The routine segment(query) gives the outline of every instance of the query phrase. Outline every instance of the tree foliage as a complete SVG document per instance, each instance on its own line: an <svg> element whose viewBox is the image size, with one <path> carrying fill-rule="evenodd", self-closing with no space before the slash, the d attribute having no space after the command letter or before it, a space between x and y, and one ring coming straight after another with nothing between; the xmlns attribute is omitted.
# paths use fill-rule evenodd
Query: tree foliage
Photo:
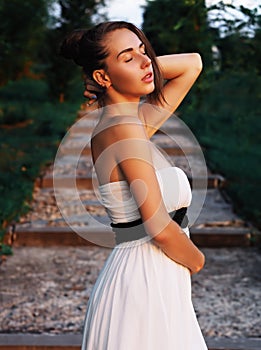
<svg viewBox="0 0 261 350"><path fill-rule="evenodd" d="M226 191L230 195L237 212L260 227L261 223L260 219L261 207L259 203L261 173L257 162L260 157L260 134L261 126L259 109L260 104L261 64L261 21L258 9L248 9L243 6L237 8L233 5L225 5L223 1L209 8L204 7L203 1L169 0L149 0L145 8L143 28L152 43L158 54L176 53L194 51L200 52L203 58L204 68L202 75L179 109L182 117L193 131L203 147L208 164L212 171L220 173L227 179ZM214 56L206 64L206 58L213 47L217 49L219 62L214 66ZM254 173L248 169L255 169Z"/></svg>
<svg viewBox="0 0 261 350"><path fill-rule="evenodd" d="M153 46L157 54L162 54L186 52L200 52L206 64L210 61L211 51L211 33L209 30L207 20L207 11L204 0L148 0L144 12L143 29Z"/></svg>
<svg viewBox="0 0 261 350"><path fill-rule="evenodd" d="M202 56L205 68L214 68L212 51L213 47L217 47L220 53L221 65L222 70L232 69L245 71L248 69L254 69L260 73L260 64L261 60L260 51L261 44L260 39L261 36L260 31L261 19L257 8L250 9L242 5L238 7L232 4L227 4L221 1L214 5L207 8L204 0L148 0L147 4L144 8L144 16L143 29L151 42L157 53L162 54L198 51Z"/></svg>
<svg viewBox="0 0 261 350"><path fill-rule="evenodd" d="M260 51L261 42L260 34L261 16L259 15L258 8L249 9L240 4L239 8L232 4L225 4L222 1L208 8L208 12L211 28L215 27L218 32L218 36L216 36L214 44L219 48L221 55L221 67L223 71L229 70L240 71L255 71L260 75L260 62L261 58Z"/></svg>
<svg viewBox="0 0 261 350"><path fill-rule="evenodd" d="M47 0L25 0L27 1L12 0L8 1L0 0L0 64L1 68L0 75L0 85L2 85L9 80L14 80L18 78L23 70L26 62L37 60L40 46L42 42L45 30L45 26L47 18Z"/></svg>
<svg viewBox="0 0 261 350"><path fill-rule="evenodd" d="M23 75L32 75L32 71L42 73L47 81L50 93L50 97L56 100L62 95L66 95L71 80L77 73L76 68L70 63L58 56L59 45L62 39L71 31L76 28L84 27L86 28L94 24L94 17L98 18L98 11L104 4L104 0L27 0L23 1L17 0L9 0L11 1L0 0L0 62L1 66L0 77L0 85L4 85L9 80L15 80L19 78Z"/></svg>
<svg viewBox="0 0 261 350"><path fill-rule="evenodd" d="M97 13L100 7L104 5L104 0L59 0L55 2L60 10L60 14L58 18L52 22L54 23L53 27L49 28L46 38L46 45L43 54L44 59L47 65L46 76L49 88L50 97L56 100L59 98L61 102L70 92L70 82L77 73L79 74L79 69L73 66L73 64L59 57L59 47L60 43L65 36L74 29L79 28L87 28L94 24L93 22L93 18Z"/></svg>

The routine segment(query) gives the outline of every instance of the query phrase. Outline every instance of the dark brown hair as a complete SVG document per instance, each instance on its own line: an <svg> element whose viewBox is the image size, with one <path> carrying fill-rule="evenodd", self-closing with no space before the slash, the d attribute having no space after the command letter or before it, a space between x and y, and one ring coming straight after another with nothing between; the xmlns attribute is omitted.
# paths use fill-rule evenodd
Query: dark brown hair
<svg viewBox="0 0 261 350"><path fill-rule="evenodd" d="M60 53L64 58L73 59L75 63L83 68L83 72L91 79L93 71L97 69L107 69L105 61L106 57L108 57L109 53L105 38L107 34L118 29L127 29L133 32L141 41L145 46L147 55L151 60L154 73L154 79L155 87L154 91L147 96L148 102L153 103L157 102L160 103L164 100L162 93L163 80L159 66L157 62L155 53L149 41L141 30L131 23L123 21L110 21L101 23L89 29L76 29L65 38L62 43L60 49ZM98 95L98 98L103 97Z"/></svg>

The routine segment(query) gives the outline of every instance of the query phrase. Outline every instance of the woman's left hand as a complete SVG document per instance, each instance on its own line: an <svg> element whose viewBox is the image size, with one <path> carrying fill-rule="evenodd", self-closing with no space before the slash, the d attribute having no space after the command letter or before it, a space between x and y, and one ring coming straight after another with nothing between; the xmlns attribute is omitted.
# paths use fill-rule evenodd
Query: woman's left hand
<svg viewBox="0 0 261 350"><path fill-rule="evenodd" d="M84 94L83 92L84 97L88 99L88 103L86 103L90 106L97 101L97 93L101 93L102 91L101 87L92 79L86 76L84 78L84 85L85 89Z"/></svg>

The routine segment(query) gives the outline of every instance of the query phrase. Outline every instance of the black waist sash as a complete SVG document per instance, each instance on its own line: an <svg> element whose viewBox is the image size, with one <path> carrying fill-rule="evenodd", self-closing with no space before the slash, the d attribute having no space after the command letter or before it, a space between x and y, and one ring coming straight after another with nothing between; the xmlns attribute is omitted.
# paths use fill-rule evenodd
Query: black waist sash
<svg viewBox="0 0 261 350"><path fill-rule="evenodd" d="M123 223L119 223L115 224L111 223L111 226L115 235L116 244L119 244L125 242L139 239L148 236L144 228L141 218L134 221ZM169 214L172 219L173 220L183 228L187 227L188 225L188 218L186 214L188 208L184 207L170 213Z"/></svg>

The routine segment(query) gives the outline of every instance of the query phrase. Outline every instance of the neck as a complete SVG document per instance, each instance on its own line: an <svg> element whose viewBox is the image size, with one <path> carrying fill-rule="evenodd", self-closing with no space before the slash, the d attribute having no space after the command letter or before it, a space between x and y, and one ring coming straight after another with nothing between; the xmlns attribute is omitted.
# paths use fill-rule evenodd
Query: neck
<svg viewBox="0 0 261 350"><path fill-rule="evenodd" d="M125 116L129 115L128 116L138 117L139 109L139 103L133 102L119 102L121 103L110 104L105 106L104 113L102 114L109 116L118 116L120 115Z"/></svg>
<svg viewBox="0 0 261 350"><path fill-rule="evenodd" d="M106 115L108 110L110 115L128 115L137 116L140 102L140 97L138 96L127 96L117 93L111 86L108 90L106 95L104 99L105 105Z"/></svg>

